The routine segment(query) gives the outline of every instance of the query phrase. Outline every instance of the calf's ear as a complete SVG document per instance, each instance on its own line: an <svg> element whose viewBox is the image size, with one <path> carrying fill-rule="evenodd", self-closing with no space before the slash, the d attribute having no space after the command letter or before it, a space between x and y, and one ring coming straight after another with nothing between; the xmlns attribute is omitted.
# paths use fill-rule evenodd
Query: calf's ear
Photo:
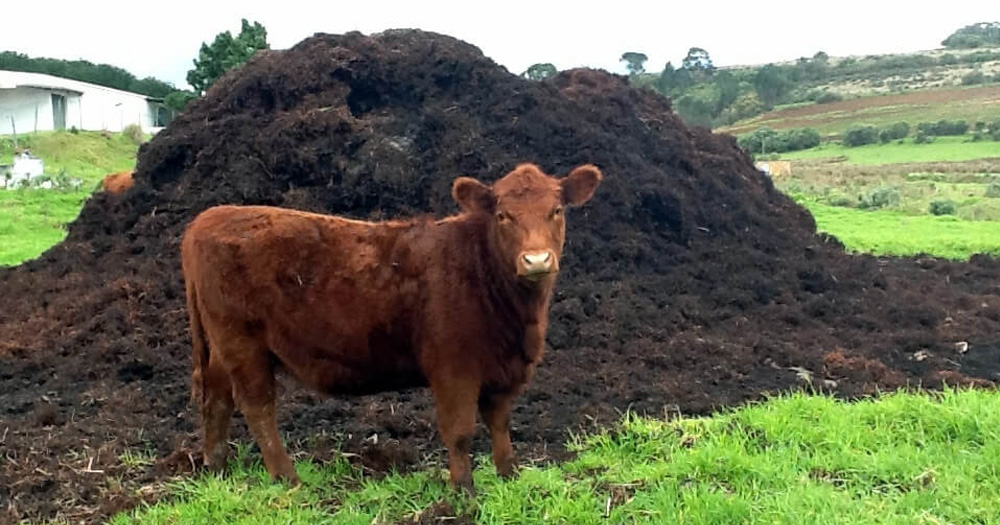
<svg viewBox="0 0 1000 525"><path fill-rule="evenodd" d="M572 206L578 206L583 204L590 200L602 178L602 173L596 166L589 164L579 166L572 170L568 176L560 180L562 191L562 199L564 204Z"/></svg>
<svg viewBox="0 0 1000 525"><path fill-rule="evenodd" d="M470 177L459 177L453 182L452 194L453 198L464 212L481 212L492 213L495 201L490 187Z"/></svg>

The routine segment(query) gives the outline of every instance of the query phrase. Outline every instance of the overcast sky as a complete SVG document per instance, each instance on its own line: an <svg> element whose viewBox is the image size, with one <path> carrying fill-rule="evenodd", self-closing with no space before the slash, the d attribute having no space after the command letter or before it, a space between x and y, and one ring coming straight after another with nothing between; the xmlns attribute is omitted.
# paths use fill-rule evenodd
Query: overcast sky
<svg viewBox="0 0 1000 525"><path fill-rule="evenodd" d="M393 28L418 28L447 34L471 43L515 74L538 62L552 62L559 70L583 65L624 73L619 58L624 51L640 51L648 54L647 70L660 70L668 60L677 65L692 45L705 48L717 65L753 64L793 59L823 50L832 56L916 51L936 48L953 30L970 23L1000 20L998 2L958 0L939 2L865 0L712 2L708 1L642 2L630 0L579 2L520 1L405 1L369 0L304 2L287 0L225 2L178 0L153 3L116 1L94 2L57 0L4 12L0 38L0 50L13 50L33 56L88 60L122 67L140 77L153 76L186 88L185 76L202 42L211 40L221 31L239 32L241 17L264 24L272 49L287 48L317 32L338 33L357 30L367 34Z"/></svg>

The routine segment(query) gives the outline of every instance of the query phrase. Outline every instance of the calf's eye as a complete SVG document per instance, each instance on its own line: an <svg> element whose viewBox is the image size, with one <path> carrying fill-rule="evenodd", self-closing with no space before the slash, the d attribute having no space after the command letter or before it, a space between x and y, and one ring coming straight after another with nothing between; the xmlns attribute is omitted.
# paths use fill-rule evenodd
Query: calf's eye
<svg viewBox="0 0 1000 525"><path fill-rule="evenodd" d="M557 207L551 212L551 216L552 218L556 218L562 215L563 213L563 207Z"/></svg>

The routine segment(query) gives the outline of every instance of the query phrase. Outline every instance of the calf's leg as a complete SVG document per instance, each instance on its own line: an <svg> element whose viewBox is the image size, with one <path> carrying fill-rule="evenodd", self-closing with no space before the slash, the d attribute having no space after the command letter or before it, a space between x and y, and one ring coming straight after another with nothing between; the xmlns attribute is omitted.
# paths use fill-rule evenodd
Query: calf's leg
<svg viewBox="0 0 1000 525"><path fill-rule="evenodd" d="M205 465L212 470L221 470L226 466L229 452L228 442L229 430L234 409L233 388L228 373L217 359L212 357L209 366L203 372L203 397L201 407L203 438L203 454Z"/></svg>
<svg viewBox="0 0 1000 525"><path fill-rule="evenodd" d="M295 485L299 482L294 466L284 447L278 430L275 403L276 392L274 371L269 352L250 339L232 339L226 342L233 358L227 360L239 407L256 442L262 453L266 468L271 477L276 480L285 480Z"/></svg>
<svg viewBox="0 0 1000 525"><path fill-rule="evenodd" d="M514 475L516 467L516 461L509 433L511 407L514 398L513 394L484 395L479 402L479 409L485 424L489 431L492 443L492 457L499 476L503 478L509 478Z"/></svg>
<svg viewBox="0 0 1000 525"><path fill-rule="evenodd" d="M451 378L433 382L432 386L439 429L444 443L448 451L450 480L453 485L462 489L473 497L476 493L472 477L471 452L475 432L477 400L479 396L479 384L472 381L464 381Z"/></svg>

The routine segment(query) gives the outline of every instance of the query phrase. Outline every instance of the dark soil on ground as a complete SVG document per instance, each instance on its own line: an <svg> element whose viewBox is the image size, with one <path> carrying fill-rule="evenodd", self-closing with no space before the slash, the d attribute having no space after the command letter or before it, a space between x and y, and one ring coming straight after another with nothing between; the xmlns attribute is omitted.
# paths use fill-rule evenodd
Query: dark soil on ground
<svg viewBox="0 0 1000 525"><path fill-rule="evenodd" d="M134 188L122 195L95 194L69 229L68 238L36 260L0 273L0 517L93 521L157 496L154 482L198 466L196 414L189 402L190 351L178 248L183 227L200 211L219 202L268 204L367 219L455 212L449 185L460 174L493 181L522 161L536 162L548 173L564 174L580 163L596 163L606 177L591 203L570 212L567 250L554 304L545 362L515 408L513 437L522 458L564 458L567 432L613 423L625 409L653 415L700 414L806 384L850 397L909 385L938 387L941 382L992 385L1000 368L1000 261L979 256L964 264L929 258L901 259L846 255L835 240L816 234L812 216L777 191L731 138L684 125L661 95L630 88L622 77L589 70L571 70L544 82L529 82L499 67L471 45L440 35L402 30L378 35L317 35L286 51L264 53L222 80L140 150ZM343 451L374 472L444 461L428 393L421 390L353 398L322 398L288 384L280 404L281 428L293 451L322 459ZM127 450L156 460L147 466L121 456ZM243 420L237 420L233 439L248 440ZM967 353L955 352L959 340L970 343ZM481 433L476 451L489 449Z"/></svg>

